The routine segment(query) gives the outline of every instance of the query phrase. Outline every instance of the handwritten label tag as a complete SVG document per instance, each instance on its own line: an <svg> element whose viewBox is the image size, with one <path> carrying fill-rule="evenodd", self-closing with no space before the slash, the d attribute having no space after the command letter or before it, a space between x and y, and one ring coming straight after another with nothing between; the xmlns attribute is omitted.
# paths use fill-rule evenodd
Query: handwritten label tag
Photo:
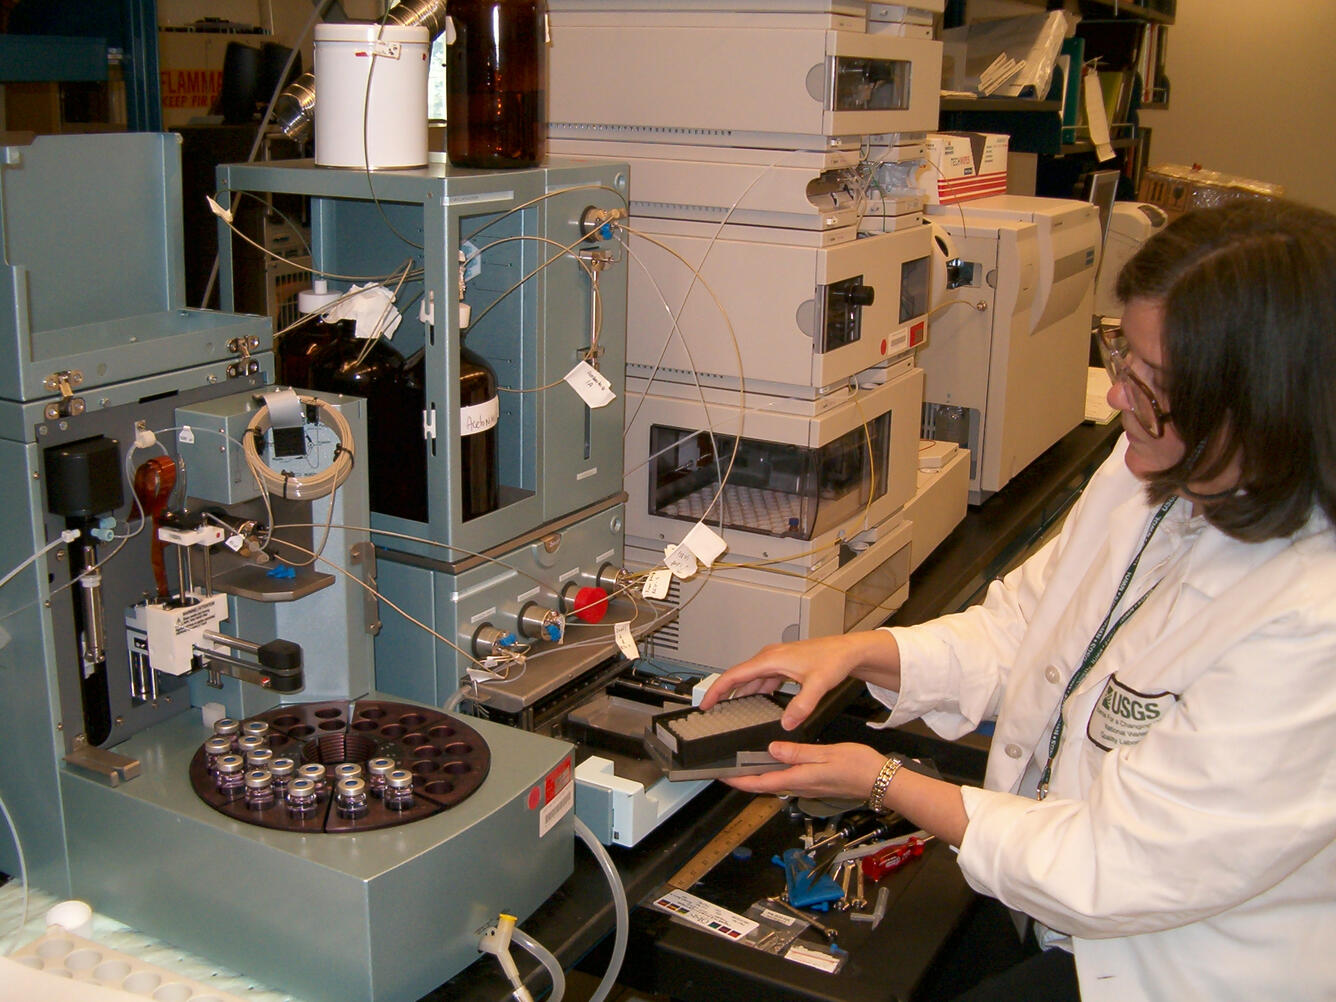
<svg viewBox="0 0 1336 1002"><path fill-rule="evenodd" d="M636 642L632 634L630 622L617 622L614 627L614 638L618 647L629 660L638 660L640 656Z"/></svg>
<svg viewBox="0 0 1336 1002"><path fill-rule="evenodd" d="M617 397L612 390L610 381L586 361L580 361L564 376L565 380L592 410L605 406Z"/></svg>
<svg viewBox="0 0 1336 1002"><path fill-rule="evenodd" d="M665 548L665 564L667 568L673 575L683 579L687 579L693 576L698 570L698 563L689 546L685 543Z"/></svg>
<svg viewBox="0 0 1336 1002"><path fill-rule="evenodd" d="M648 599L663 599L667 597L671 583L672 573L666 569L657 569L649 573L645 580L642 589L642 596Z"/></svg>

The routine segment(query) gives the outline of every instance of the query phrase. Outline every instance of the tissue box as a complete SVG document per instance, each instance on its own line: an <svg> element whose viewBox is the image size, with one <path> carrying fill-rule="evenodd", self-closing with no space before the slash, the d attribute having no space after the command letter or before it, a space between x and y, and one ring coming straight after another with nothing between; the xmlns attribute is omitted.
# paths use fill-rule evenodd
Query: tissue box
<svg viewBox="0 0 1336 1002"><path fill-rule="evenodd" d="M968 132L928 133L925 144L927 166L918 173L918 186L928 205L947 205L1007 192L1007 158L1009 137L1004 134Z"/></svg>

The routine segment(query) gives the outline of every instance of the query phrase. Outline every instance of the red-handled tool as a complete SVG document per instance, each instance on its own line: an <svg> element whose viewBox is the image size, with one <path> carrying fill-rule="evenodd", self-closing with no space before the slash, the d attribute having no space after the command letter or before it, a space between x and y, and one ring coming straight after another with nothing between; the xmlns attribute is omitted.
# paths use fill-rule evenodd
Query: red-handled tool
<svg viewBox="0 0 1336 1002"><path fill-rule="evenodd" d="M888 847L863 858L861 864L865 877L874 881L893 871L897 870L912 859L921 856L926 845L934 836L929 835L923 838L911 836L902 842Z"/></svg>

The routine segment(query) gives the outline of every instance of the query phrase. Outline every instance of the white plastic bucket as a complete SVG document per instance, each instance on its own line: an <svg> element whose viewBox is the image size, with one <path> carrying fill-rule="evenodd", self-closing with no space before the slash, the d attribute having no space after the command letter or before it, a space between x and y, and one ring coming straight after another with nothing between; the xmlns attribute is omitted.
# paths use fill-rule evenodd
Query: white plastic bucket
<svg viewBox="0 0 1336 1002"><path fill-rule="evenodd" d="M314 59L317 90L315 142L315 163L320 166L383 169L421 167L427 164L427 81L431 40L427 28L372 24L321 24L315 28Z"/></svg>

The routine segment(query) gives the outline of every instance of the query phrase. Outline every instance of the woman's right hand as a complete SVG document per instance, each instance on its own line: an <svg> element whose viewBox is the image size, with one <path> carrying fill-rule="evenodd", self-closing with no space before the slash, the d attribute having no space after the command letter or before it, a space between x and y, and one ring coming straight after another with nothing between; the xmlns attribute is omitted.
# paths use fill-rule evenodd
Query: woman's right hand
<svg viewBox="0 0 1336 1002"><path fill-rule="evenodd" d="M856 671L866 680L892 688L899 686L899 651L893 637L887 631L869 631L766 646L752 658L722 673L702 698L700 709L707 710L722 699L776 691L786 681L798 682L800 688L785 710L781 723L787 731L796 728L813 712L823 696Z"/></svg>

